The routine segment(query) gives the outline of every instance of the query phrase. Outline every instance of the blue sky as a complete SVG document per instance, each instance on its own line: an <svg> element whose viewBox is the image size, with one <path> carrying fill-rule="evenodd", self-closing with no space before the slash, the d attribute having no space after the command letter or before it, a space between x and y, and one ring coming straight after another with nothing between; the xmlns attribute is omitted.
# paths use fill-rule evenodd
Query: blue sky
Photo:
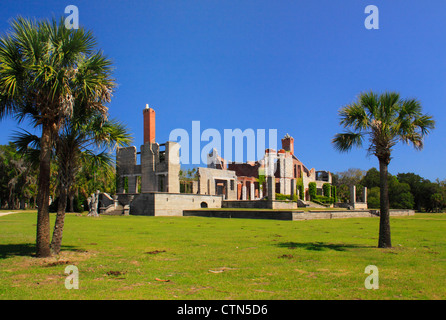
<svg viewBox="0 0 446 320"><path fill-rule="evenodd" d="M428 179L446 179L446 18L446 1L377 0L307 1L218 0L156 1L73 1L16 1L3 2L0 12L0 29L2 33L9 28L10 19L19 15L27 17L46 18L63 16L65 7L71 4L78 6L80 24L94 32L100 48L113 60L116 69L114 75L119 85L109 106L110 115L126 123L134 137L134 144L139 147L143 142L142 111L148 102L157 112L157 142L165 142L174 128L184 128L190 132L192 121L200 120L202 129L215 128L223 134L224 129L277 129L279 139L288 133L295 138L295 154L309 167L337 172L353 167L366 170L379 164L374 156L367 157L364 148L345 154L338 153L330 143L334 134L342 131L337 112L342 106L352 102L361 91L397 91L404 97L414 97L421 101L424 112L434 116L438 126L425 141L425 149L419 152L406 145L399 145L393 152L394 158L389 167L390 173L414 172ZM379 8L379 30L368 30L364 27L365 7L372 4ZM0 144L7 144L17 126L12 119L0 121Z"/></svg>

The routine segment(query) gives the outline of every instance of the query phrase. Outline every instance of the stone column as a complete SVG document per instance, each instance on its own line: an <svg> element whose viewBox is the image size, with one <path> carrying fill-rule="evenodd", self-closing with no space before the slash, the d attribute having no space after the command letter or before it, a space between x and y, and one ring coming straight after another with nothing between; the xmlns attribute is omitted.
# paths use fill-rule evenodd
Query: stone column
<svg viewBox="0 0 446 320"><path fill-rule="evenodd" d="M247 188L245 184L243 184L242 189L242 200L247 200Z"/></svg>
<svg viewBox="0 0 446 320"><path fill-rule="evenodd" d="M292 191L291 186L291 179L287 178L283 179L285 180L285 190L284 190L286 195L290 195L292 194L291 189Z"/></svg>
<svg viewBox="0 0 446 320"><path fill-rule="evenodd" d="M363 202L366 203L367 203L367 187L364 187L363 190L363 200L364 198Z"/></svg>
<svg viewBox="0 0 446 320"><path fill-rule="evenodd" d="M192 181L192 194L198 194L199 192L198 185L198 181Z"/></svg>
<svg viewBox="0 0 446 320"><path fill-rule="evenodd" d="M265 167L266 189L266 194L268 198L268 200L275 200L275 182L276 184L275 177L276 166L275 162L276 156L273 152L268 151L265 155Z"/></svg>
<svg viewBox="0 0 446 320"><path fill-rule="evenodd" d="M355 202L356 204L356 185L355 187L354 185L350 187L350 203L354 204Z"/></svg>
<svg viewBox="0 0 446 320"><path fill-rule="evenodd" d="M270 176L266 178L267 182L267 192L268 200L275 200L275 178L274 176Z"/></svg>
<svg viewBox="0 0 446 320"><path fill-rule="evenodd" d="M254 200L255 198L255 187L254 182L251 182L250 185L250 200Z"/></svg>
<svg viewBox="0 0 446 320"><path fill-rule="evenodd" d="M166 192L173 193L180 193L179 175L180 167L179 153L180 145L175 142L166 142L165 144L166 148L165 155L167 162L167 169L168 173L165 179L166 185L166 189L165 187Z"/></svg>
<svg viewBox="0 0 446 320"><path fill-rule="evenodd" d="M291 184L290 188L291 188L290 192L291 196L294 196L296 193L296 181L293 179L291 179Z"/></svg>

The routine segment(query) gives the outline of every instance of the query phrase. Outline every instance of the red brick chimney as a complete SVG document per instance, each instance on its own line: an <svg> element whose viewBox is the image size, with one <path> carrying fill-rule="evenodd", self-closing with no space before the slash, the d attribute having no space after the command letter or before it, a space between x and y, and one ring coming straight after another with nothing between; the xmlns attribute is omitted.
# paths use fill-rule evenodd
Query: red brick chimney
<svg viewBox="0 0 446 320"><path fill-rule="evenodd" d="M155 143L155 113L154 109L150 108L148 104L147 103L146 107L143 112L144 118L144 144L149 143Z"/></svg>
<svg viewBox="0 0 446 320"><path fill-rule="evenodd" d="M294 152L294 138L292 137L288 134L286 134L284 138L280 141L282 141L282 149L286 150L284 151L289 151L293 156Z"/></svg>

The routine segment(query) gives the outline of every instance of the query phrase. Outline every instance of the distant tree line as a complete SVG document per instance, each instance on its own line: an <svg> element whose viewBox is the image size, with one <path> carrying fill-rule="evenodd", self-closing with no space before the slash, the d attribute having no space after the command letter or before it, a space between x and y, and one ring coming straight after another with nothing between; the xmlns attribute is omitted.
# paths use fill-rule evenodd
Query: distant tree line
<svg viewBox="0 0 446 320"><path fill-rule="evenodd" d="M440 212L446 208L446 180L441 181L438 179L433 182L414 173L399 173L395 175L388 173L389 193L390 208L395 209L413 209L418 211L431 212ZM348 202L350 198L350 186L355 185L357 192L357 197L363 199L363 187L367 187L367 197L368 207L378 209L380 205L380 176L379 172L376 168L372 168L367 171L355 168L351 168L344 172L338 172L333 174L333 183L337 188L339 201L344 202Z"/></svg>
<svg viewBox="0 0 446 320"><path fill-rule="evenodd" d="M36 206L37 188L37 170L28 164L26 162L16 150L14 145L11 143L8 145L0 145L0 208L9 209L16 209Z"/></svg>

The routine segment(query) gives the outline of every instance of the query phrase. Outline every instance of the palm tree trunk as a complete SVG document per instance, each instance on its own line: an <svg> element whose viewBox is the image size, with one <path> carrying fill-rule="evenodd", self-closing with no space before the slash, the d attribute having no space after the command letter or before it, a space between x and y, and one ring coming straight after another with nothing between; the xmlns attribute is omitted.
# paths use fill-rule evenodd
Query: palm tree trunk
<svg viewBox="0 0 446 320"><path fill-rule="evenodd" d="M380 171L380 218L379 239L378 248L389 248L392 246L391 243L390 222L389 215L389 203L388 180L388 161L385 159L379 159Z"/></svg>
<svg viewBox="0 0 446 320"><path fill-rule="evenodd" d="M69 210L69 212L75 212L74 207L74 202L75 192L74 188L71 183L70 187L67 189L69 190L68 192ZM72 179L71 181L73 181Z"/></svg>
<svg viewBox="0 0 446 320"><path fill-rule="evenodd" d="M58 255L60 252L63 234L65 211L67 204L67 189L65 186L61 186L60 189L58 208L56 216L55 226L54 227L51 245L51 250L53 254Z"/></svg>
<svg viewBox="0 0 446 320"><path fill-rule="evenodd" d="M50 175L51 171L50 167L51 159L51 127L49 123L45 122L42 125L41 149L40 156L38 190L37 202L38 206L37 221L36 244L36 253L37 257L47 257L51 256L50 245L50 224L49 209Z"/></svg>

